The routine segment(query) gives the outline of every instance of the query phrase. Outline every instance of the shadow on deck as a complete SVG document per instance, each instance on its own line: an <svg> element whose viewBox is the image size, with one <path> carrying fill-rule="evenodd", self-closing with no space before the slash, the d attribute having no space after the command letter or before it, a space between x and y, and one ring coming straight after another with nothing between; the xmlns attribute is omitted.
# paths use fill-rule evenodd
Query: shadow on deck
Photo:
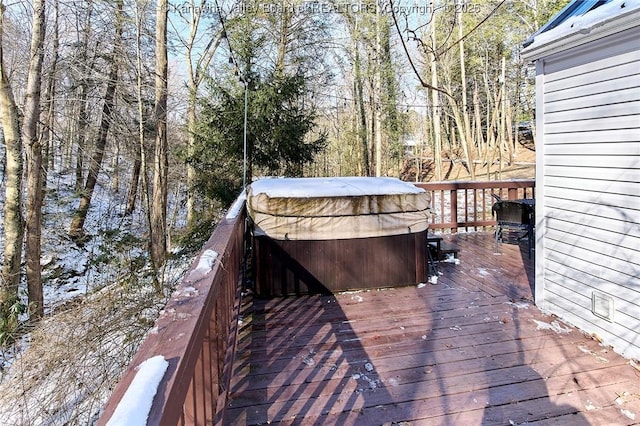
<svg viewBox="0 0 640 426"><path fill-rule="evenodd" d="M501 244L501 255L493 255L493 235L488 232L447 236L460 248L459 265L443 263L440 268L442 275L437 284L343 293L327 296L308 296L263 300L244 296L241 305L239 332L224 424L355 424L370 425L393 424L529 424L553 422L559 424L632 424L640 418L640 390L638 372L625 360L572 327L542 313L533 305L534 267L525 246Z"/></svg>

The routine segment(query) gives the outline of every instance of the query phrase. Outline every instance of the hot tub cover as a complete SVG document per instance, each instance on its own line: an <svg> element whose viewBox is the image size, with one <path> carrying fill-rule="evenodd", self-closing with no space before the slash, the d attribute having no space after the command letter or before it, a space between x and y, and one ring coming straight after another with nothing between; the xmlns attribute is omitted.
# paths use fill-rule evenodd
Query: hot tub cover
<svg viewBox="0 0 640 426"><path fill-rule="evenodd" d="M429 208L430 200L428 192L411 184L392 178L350 177L335 177L333 178L292 178L262 179L254 182L247 188L247 205L249 214L255 225L254 231L256 235L264 235L281 240L321 240L365 238L421 232L427 229L430 215Z"/></svg>

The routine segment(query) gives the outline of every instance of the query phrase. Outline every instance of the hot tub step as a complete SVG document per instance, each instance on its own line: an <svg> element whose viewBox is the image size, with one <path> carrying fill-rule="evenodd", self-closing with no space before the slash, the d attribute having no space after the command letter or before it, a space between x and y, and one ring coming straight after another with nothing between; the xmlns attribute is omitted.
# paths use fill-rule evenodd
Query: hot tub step
<svg viewBox="0 0 640 426"><path fill-rule="evenodd" d="M453 258L458 258L459 248L452 244L446 243L441 243L439 255L439 260L444 260L447 256L449 254L453 254Z"/></svg>

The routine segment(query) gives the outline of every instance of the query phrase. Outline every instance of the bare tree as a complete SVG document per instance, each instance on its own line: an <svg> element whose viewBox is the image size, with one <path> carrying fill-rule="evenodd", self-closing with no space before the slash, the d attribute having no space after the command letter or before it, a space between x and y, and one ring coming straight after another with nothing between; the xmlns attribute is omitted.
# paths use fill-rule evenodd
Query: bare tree
<svg viewBox="0 0 640 426"><path fill-rule="evenodd" d="M156 59L155 102L156 139L154 157L153 188L151 210L151 234L150 245L151 258L155 271L160 270L165 263L167 244L166 227L168 183L167 185L168 171L167 109L167 97L168 89L167 84L168 68L167 45L167 29L168 7L167 0L158 0L156 16Z"/></svg>
<svg viewBox="0 0 640 426"><path fill-rule="evenodd" d="M22 141L26 152L27 172L26 222L25 226L26 240L25 252L26 256L26 273L28 289L29 309L30 317L37 319L44 315L44 304L42 286L40 256L41 258L42 194L42 172L43 162L41 140L38 134L38 125L40 117L40 105L42 74L42 67L44 56L44 40L46 29L45 0L35 0L33 6L33 23L31 43L29 69L27 78L22 129Z"/></svg>
<svg viewBox="0 0 640 426"><path fill-rule="evenodd" d="M437 65L438 58L436 54L437 50L436 35L436 19L435 12L436 10L434 2L430 2L430 7L433 14L431 20L429 28L430 44L430 60L431 82L432 116L433 123L435 174L437 180L442 180L442 146L441 117L442 107L440 99L440 90L436 89L439 87Z"/></svg>
<svg viewBox="0 0 640 426"><path fill-rule="evenodd" d="M53 164L54 154L55 149L54 144L55 136L54 125L55 121L57 81L58 78L57 73L59 58L60 33L59 30L59 0L53 0L54 13L53 24L53 40L52 44L53 56L48 72L48 78L45 104L47 105L47 111L45 123L45 132L42 133L44 151L43 156L43 189L46 189L47 175L50 164Z"/></svg>
<svg viewBox="0 0 640 426"><path fill-rule="evenodd" d="M84 166L85 148L87 136L87 130L89 126L89 115L87 109L87 103L89 88L89 77L88 72L93 67L89 63L89 46L91 34L91 23L94 10L93 4L93 0L89 0L84 3L85 15L84 25L81 32L81 38L78 43L80 47L79 61L81 72L79 79L77 102L78 106L76 153L75 176L76 174L75 188L78 193L82 191L84 183Z"/></svg>
<svg viewBox="0 0 640 426"><path fill-rule="evenodd" d="M13 91L7 77L4 62L3 39L5 5L0 1L0 123L2 127L6 152L6 178L4 212L4 260L0 285L0 314L5 313L8 307L17 297L20 278L20 270L24 232L24 228L22 212L22 190L23 156L20 133L18 109L14 97Z"/></svg>
<svg viewBox="0 0 640 426"><path fill-rule="evenodd" d="M195 144L195 130L197 119L197 97L200 86L207 74L206 72L222 39L223 31L218 31L202 40L202 34L201 21L204 13L207 9L207 0L200 0L197 5L195 0L190 0L188 14L184 17L189 25L188 38L180 40L185 48L185 58L187 62L187 71L188 75L187 84L188 94L187 117L187 150L190 157L193 153L193 148ZM194 226L196 209L195 202L196 198L194 189L195 183L195 168L188 162L187 167L187 207L186 218L188 226ZM204 48L198 46L203 40Z"/></svg>
<svg viewBox="0 0 640 426"><path fill-rule="evenodd" d="M108 135L112 120L112 115L115 104L115 96L119 65L118 58L118 53L121 45L123 26L123 0L118 0L115 15L116 28L115 32L113 49L108 59L110 68L105 95L100 126L98 132L95 148L83 192L82 191L80 202L70 226L69 235L76 240L81 240L84 235L84 226L99 173L101 168Z"/></svg>
<svg viewBox="0 0 640 426"><path fill-rule="evenodd" d="M472 180L475 180L475 166L473 161L472 152L473 143L469 115L467 97L466 67L465 64L465 51L464 44L462 3L457 1L456 14L456 18L458 26L458 30L460 65L460 72L462 103L462 110L460 114L457 114L454 108L454 114L465 156L465 158L470 174ZM462 120L460 117L462 114Z"/></svg>
<svg viewBox="0 0 640 426"><path fill-rule="evenodd" d="M362 31L361 17L357 14L347 14L345 16L345 20L348 26L351 37L351 45L350 52L352 56L353 72L353 91L354 97L353 102L355 115L354 120L355 134L359 149L360 165L359 163L360 174L367 176L371 176L371 161L368 147L369 145L367 127L367 118L364 97L364 78L362 68L361 46L359 45Z"/></svg>

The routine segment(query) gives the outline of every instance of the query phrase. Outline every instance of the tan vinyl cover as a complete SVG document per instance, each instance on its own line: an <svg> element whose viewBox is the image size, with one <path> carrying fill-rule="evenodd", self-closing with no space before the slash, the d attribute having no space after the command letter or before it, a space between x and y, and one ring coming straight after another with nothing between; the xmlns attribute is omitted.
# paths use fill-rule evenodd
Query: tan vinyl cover
<svg viewBox="0 0 640 426"><path fill-rule="evenodd" d="M394 178L340 177L342 178L296 178L262 179L252 183L247 190L247 203L249 214L254 222L256 235L264 235L281 240L319 240L365 238L421 232L427 229L429 221L429 194L422 189Z"/></svg>

